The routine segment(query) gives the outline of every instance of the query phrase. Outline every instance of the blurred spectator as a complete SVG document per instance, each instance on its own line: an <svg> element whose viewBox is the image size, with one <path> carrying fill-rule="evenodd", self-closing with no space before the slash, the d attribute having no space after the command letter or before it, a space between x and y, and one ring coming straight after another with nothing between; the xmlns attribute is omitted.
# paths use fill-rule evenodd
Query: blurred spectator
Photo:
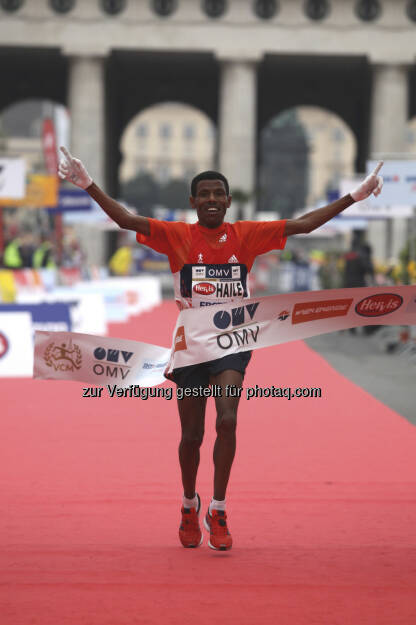
<svg viewBox="0 0 416 625"><path fill-rule="evenodd" d="M375 284L373 263L371 246L361 240L361 233L356 231L353 236L352 249L345 255L344 278L344 286L347 288L363 287ZM365 334L369 335L378 330L380 326L364 326L363 330ZM356 328L351 328L350 333L356 333Z"/></svg>
<svg viewBox="0 0 416 625"><path fill-rule="evenodd" d="M42 232L40 238L40 242L38 246L35 250L33 256L33 269L48 268L55 268L56 264L54 256L54 247L47 233Z"/></svg>
<svg viewBox="0 0 416 625"><path fill-rule="evenodd" d="M62 252L62 267L69 268L77 268L81 269L85 260L85 256L79 242L74 229L70 226L65 228L64 232Z"/></svg>
<svg viewBox="0 0 416 625"><path fill-rule="evenodd" d="M3 263L5 268L13 269L32 268L33 257L35 249L34 238L32 232L25 229L23 229L19 237L14 238L6 244L3 257Z"/></svg>
<svg viewBox="0 0 416 625"><path fill-rule="evenodd" d="M341 262L339 253L331 251L326 253L320 268L319 273L320 282L323 289L335 289L343 287L343 268L344 262Z"/></svg>
<svg viewBox="0 0 416 625"><path fill-rule="evenodd" d="M109 267L112 275L119 276L126 276L131 275L133 260L133 256L132 249L130 245L125 245L118 248L112 256L109 261Z"/></svg>
<svg viewBox="0 0 416 625"><path fill-rule="evenodd" d="M344 287L349 288L363 287L374 283L374 270L371 256L372 254L371 248L368 244L361 241L361 235L355 232L354 235L351 250L345 255L344 278Z"/></svg>

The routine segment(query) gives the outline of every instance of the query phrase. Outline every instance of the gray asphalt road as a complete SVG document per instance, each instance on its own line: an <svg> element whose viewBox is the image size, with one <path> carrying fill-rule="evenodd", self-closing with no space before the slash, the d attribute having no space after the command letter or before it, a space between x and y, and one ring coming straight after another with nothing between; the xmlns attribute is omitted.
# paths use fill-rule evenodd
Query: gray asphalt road
<svg viewBox="0 0 416 625"><path fill-rule="evenodd" d="M335 369L411 422L416 426L416 364L411 364L408 358L404 355L386 353L383 348L383 343L376 333L369 337L362 334L360 328L355 336L347 331L322 335L308 339L306 343L325 358Z"/></svg>

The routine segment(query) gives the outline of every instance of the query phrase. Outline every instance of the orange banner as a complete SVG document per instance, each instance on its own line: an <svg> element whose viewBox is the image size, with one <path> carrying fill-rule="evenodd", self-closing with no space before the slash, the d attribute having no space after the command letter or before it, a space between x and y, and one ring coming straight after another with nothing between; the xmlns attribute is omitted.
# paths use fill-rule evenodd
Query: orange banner
<svg viewBox="0 0 416 625"><path fill-rule="evenodd" d="M25 197L21 199L5 198L0 198L0 205L2 206L35 208L54 207L58 204L58 176L38 174L32 174L28 176L28 181L26 187L26 193Z"/></svg>

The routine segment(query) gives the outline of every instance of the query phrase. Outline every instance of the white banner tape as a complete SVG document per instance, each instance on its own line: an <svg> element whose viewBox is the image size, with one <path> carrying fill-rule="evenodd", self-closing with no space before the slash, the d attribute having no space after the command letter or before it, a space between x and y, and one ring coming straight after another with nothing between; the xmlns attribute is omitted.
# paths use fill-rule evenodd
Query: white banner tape
<svg viewBox="0 0 416 625"><path fill-rule="evenodd" d="M36 332L35 344L34 377L41 379L72 379L99 385L105 384L152 386L164 382L164 372L169 362L169 370L223 357L228 354L270 346L339 330L368 325L416 325L416 286L391 286L292 293L245 300L243 305L232 303L181 311L175 329L172 349L135 341L64 332Z"/></svg>

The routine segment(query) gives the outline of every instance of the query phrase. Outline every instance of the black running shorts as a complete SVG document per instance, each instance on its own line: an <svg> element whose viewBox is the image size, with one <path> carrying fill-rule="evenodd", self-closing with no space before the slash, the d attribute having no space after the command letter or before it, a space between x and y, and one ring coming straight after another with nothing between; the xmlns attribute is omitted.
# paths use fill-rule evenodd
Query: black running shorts
<svg viewBox="0 0 416 625"><path fill-rule="evenodd" d="M178 387L186 388L203 387L208 387L210 383L210 377L229 369L237 371L243 374L243 379L248 364L252 355L252 351L245 351L240 353L230 354L219 359L202 363L174 369L169 377L176 383Z"/></svg>

